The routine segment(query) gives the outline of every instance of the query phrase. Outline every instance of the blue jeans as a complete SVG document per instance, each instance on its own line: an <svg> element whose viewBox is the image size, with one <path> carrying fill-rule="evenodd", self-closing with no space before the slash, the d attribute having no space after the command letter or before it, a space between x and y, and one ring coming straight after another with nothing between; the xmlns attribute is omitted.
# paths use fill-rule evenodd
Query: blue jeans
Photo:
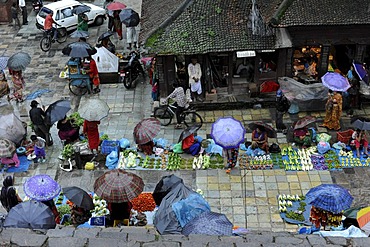
<svg viewBox="0 0 370 247"><path fill-rule="evenodd" d="M57 38L57 33L58 35L57 28L53 27L51 29L47 30L55 41Z"/></svg>

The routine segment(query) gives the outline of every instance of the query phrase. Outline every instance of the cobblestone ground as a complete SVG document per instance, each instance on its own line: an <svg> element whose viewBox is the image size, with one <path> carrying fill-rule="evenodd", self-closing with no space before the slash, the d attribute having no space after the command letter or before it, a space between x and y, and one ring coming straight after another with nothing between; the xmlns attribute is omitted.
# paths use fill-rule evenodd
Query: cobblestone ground
<svg viewBox="0 0 370 247"><path fill-rule="evenodd" d="M324 183L338 183L347 187L356 198L355 203L369 202L368 196L369 178L369 169L355 169L328 173L327 171L300 172L286 172L282 170L256 171L241 171L235 168L229 176L222 170L190 171L179 171L174 173L184 179L185 183L195 189L199 188L203 190L206 198L215 212L225 213L234 224L240 226L246 226L250 229L256 229L270 231L296 231L296 226L283 223L278 214L276 199L277 193L305 194L309 188ZM43 53L39 48L39 41L42 34L34 28L34 13L30 13L29 25L24 27L17 33L10 27L6 25L0 26L0 54L10 55L17 51L26 51L32 56L32 62L25 72L25 77L27 85L26 93L31 93L38 89L48 88L52 92L41 95L37 100L46 105L62 98L71 99L74 104L79 101L70 94L65 80L58 78L59 73L69 58L61 55L61 50L64 45L53 44L52 50L48 53ZM98 95L92 96L105 100L111 108L109 116L103 120L99 130L112 138L127 138L133 141L132 132L135 124L143 118L151 115L150 87L147 81L139 78L136 88L132 90L126 90L121 84L107 84L101 86L102 92ZM27 178L37 174L47 174L56 179L62 186L77 185L91 192L93 183L98 176L102 174L103 170L91 171L76 170L69 173L60 171L58 156L62 148L54 126L51 131L54 138L54 145L47 149L48 162L31 166L27 172L13 174L16 178L16 186L20 195L24 196L22 185ZM269 109L243 109L243 110L199 112L206 122L198 134L204 137L211 132L211 125L218 117L231 116L240 120L246 125L255 120L263 120L273 125L274 110ZM158 171L135 171L144 179L146 186L144 191L152 191L158 180L170 172ZM165 138L172 142L176 142L181 132L172 125L162 128L158 136ZM20 104L13 103L16 112L20 113L23 120L29 122L28 115L30 100ZM106 30L106 23L100 27L91 27L89 41L93 44L99 34ZM284 115L284 120L288 125L300 117L304 116L308 113L302 112L297 115ZM270 142L287 143L286 137L279 132L277 139L271 139ZM366 106L365 110L355 110L355 114L364 116L370 114L370 108ZM324 112L310 112L320 120L324 117ZM344 128L349 122L349 118L344 116L342 120ZM136 9L140 8L139 1L130 1ZM124 41L117 43L119 50L123 50ZM275 238L275 242L271 241L269 247L277 243ZM320 133L327 130L319 128ZM250 130L247 134L250 140ZM99 1L96 5L103 5ZM309 240L301 240L305 243ZM9 175L6 173L1 176Z"/></svg>

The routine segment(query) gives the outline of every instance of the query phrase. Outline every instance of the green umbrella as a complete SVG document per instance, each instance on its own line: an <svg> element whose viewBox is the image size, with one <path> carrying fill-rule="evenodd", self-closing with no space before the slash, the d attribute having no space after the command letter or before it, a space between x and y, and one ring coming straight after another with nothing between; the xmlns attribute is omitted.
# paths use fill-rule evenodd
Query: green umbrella
<svg viewBox="0 0 370 247"><path fill-rule="evenodd" d="M344 211L343 215L348 218L356 219L357 218L357 214L361 209L367 207L365 206L358 206L356 207L352 207Z"/></svg>

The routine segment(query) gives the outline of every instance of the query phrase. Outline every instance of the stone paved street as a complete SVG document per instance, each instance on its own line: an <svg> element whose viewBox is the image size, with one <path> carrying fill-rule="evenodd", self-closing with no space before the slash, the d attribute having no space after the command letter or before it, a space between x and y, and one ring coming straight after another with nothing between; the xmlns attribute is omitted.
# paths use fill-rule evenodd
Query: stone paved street
<svg viewBox="0 0 370 247"><path fill-rule="evenodd" d="M183 178L186 184L195 189L202 189L213 211L224 213L237 226L245 226L249 229L273 232L287 231L292 232L297 231L297 226L284 223L279 216L276 199L276 195L280 193L291 194L304 194L311 188L323 183L338 183L348 188L355 197L355 205L363 203L370 204L368 196L370 182L370 173L368 168L357 168L334 172L322 171L300 172L287 172L278 169L261 171L241 171L235 168L229 176L222 170L178 171L174 173ZM25 72L26 88L26 93L31 93L39 89L48 88L52 92L44 94L36 100L46 105L63 98L71 99L74 104L79 101L70 94L66 81L58 77L59 73L64 67L69 57L62 56L61 49L65 44L54 43L51 52L43 53L39 47L39 41L43 34L34 28L34 13L30 13L29 25L24 27L17 33L10 27L6 25L0 26L0 54L10 55L17 51L26 51L32 56L32 62ZM107 102L111 109L109 116L101 121L100 131L112 138L127 138L133 143L132 132L136 123L142 119L151 115L151 87L146 80L139 78L136 89L126 90L122 84L106 84L101 86L101 93L92 97L98 97ZM62 186L75 185L92 192L95 179L102 174L103 170L92 171L76 170L69 173L61 171L58 167L60 163L58 159L62 146L54 126L51 131L55 144L47 149L47 162L43 164L31 165L30 169L26 172L14 174L16 178L16 186L20 195L24 197L22 184L27 178L37 174L47 174L56 179ZM273 125L274 110L270 109L241 109L243 110L199 112L206 122L198 134L204 137L211 132L211 125L217 118L230 115L240 120L246 125L255 120L263 120ZM162 176L170 174L166 171L134 171L143 178L146 185L145 191L153 191L155 185ZM162 128L158 136L167 139L171 142L176 142L182 130L175 130L173 124ZM17 113L18 111L24 121L29 122L28 115L30 100L20 104L12 103ZM89 42L93 44L99 34L106 30L106 23L102 26L89 28L90 35ZM284 121L289 124L308 113L301 111L298 115L284 116ZM279 246L272 243L284 244L283 235L268 242L262 246ZM287 143L286 137L279 132L278 138L269 140L270 143L276 142L280 144ZM355 114L364 116L370 114L370 108L366 107L362 110L355 110ZM311 243L308 239L295 238L291 245ZM130 6L139 11L140 7L140 1L125 1ZM311 112L310 114L322 120L324 112ZM124 47L124 41L113 40L117 42L117 49L122 51ZM344 116L342 120L344 126L348 126L349 118ZM208 246L233 246L231 245L212 244ZM224 244L228 239L216 239ZM248 246L253 246L253 240L248 240ZM96 4L102 6L102 2L97 0ZM338 246L347 244L331 243ZM319 133L327 130L319 128ZM251 131L247 133L249 141ZM73 42L70 37L67 42ZM191 246L187 243L181 246ZM176 244L166 246L180 246ZM306 244L301 246L314 246ZM128 244L126 246L137 246ZM82 241L86 241L85 236ZM1 176L9 175L6 173Z"/></svg>

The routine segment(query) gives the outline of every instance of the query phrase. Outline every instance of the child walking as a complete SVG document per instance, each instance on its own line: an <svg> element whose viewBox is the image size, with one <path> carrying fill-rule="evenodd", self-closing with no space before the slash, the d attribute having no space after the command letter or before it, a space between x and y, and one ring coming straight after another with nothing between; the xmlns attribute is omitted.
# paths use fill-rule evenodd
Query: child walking
<svg viewBox="0 0 370 247"><path fill-rule="evenodd" d="M35 152L37 162L41 162L43 163L46 161L45 156L46 156L45 149L46 141L42 138L35 135L31 135L31 137L30 137L34 145L34 154Z"/></svg>

